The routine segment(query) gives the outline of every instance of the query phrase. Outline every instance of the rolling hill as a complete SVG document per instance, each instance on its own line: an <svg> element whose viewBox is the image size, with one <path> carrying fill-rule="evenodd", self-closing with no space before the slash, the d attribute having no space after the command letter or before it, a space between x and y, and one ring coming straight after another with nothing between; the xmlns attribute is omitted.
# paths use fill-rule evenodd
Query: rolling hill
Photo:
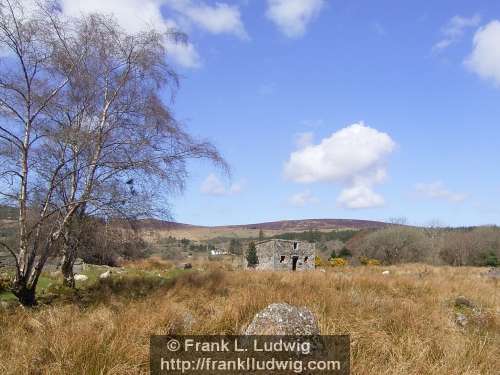
<svg viewBox="0 0 500 375"><path fill-rule="evenodd" d="M320 219L286 220L249 224L237 225L215 226L200 226L174 222L151 219L141 220L136 224L136 228L143 233L144 237L151 240L159 239L170 236L178 238L185 238L193 240L205 240L218 237L232 237L237 238L252 237L256 237L261 229L267 236L290 232L296 232L311 230L309 229L324 231L348 229L375 229L387 226L388 224L383 222L377 221L346 219Z"/></svg>
<svg viewBox="0 0 500 375"><path fill-rule="evenodd" d="M379 221L349 219L318 219L286 220L238 225L212 226L202 226L163 220L153 219L142 219L130 223L120 222L122 226L127 227L131 226L140 231L143 237L148 240L156 240L170 236L178 238L185 238L193 240L206 240L217 237L240 238L257 237L261 229L267 237L287 232L298 232L310 230L315 230L326 231L348 229L378 229L386 226L389 224ZM0 228L9 229L14 228L15 221L17 217L17 212L14 208L5 206L0 206Z"/></svg>

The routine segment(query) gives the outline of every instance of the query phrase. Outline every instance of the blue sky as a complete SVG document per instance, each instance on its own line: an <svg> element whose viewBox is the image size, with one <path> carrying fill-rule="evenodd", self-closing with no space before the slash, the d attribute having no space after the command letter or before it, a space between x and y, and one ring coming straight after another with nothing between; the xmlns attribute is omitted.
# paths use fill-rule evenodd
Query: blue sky
<svg viewBox="0 0 500 375"><path fill-rule="evenodd" d="M433 2L393 1L250 0L246 1L132 0L104 2L93 0L80 4L71 0L62 0L63 10L70 13L93 10L114 12L123 26L134 32L146 22L161 28L175 26L189 33L190 41L186 46L167 45L171 51L171 61L183 76L173 107L177 117L196 135L214 141L233 169L230 179L207 163L191 162L186 191L171 200L175 220L205 225L239 224L286 219L315 218L352 218L381 220L404 216L413 224L424 224L436 219L447 225L500 224L500 33L500 1L437 1Z"/></svg>

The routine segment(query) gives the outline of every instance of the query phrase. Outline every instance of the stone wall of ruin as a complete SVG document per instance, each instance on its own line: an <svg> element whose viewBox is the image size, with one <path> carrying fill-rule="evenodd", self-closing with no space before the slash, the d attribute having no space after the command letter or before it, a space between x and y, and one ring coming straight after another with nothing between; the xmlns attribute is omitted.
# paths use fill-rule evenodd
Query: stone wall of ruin
<svg viewBox="0 0 500 375"><path fill-rule="evenodd" d="M314 269L315 245L310 243L284 240L272 240L259 243L256 244L257 254L260 262L256 268L260 270L293 270L293 256L299 256L296 264L296 270L298 271ZM297 249L294 249L294 242L297 242ZM282 256L285 257L284 261L280 261Z"/></svg>

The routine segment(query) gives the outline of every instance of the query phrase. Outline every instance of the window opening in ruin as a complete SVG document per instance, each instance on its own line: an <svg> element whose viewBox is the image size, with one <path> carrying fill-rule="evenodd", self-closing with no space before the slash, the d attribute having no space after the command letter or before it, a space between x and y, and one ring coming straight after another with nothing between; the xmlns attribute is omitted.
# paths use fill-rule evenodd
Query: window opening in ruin
<svg viewBox="0 0 500 375"><path fill-rule="evenodd" d="M308 257L307 255L304 259L304 263L307 263L308 259Z"/></svg>
<svg viewBox="0 0 500 375"><path fill-rule="evenodd" d="M281 256L280 259L280 263L283 263L285 260L285 256Z"/></svg>
<svg viewBox="0 0 500 375"><path fill-rule="evenodd" d="M294 250L297 250L298 246L298 243L296 242L294 242L293 247Z"/></svg>

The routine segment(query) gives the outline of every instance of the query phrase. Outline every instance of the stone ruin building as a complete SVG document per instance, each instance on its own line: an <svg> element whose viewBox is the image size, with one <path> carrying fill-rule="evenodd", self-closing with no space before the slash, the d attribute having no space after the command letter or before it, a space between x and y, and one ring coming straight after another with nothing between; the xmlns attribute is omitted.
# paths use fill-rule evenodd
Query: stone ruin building
<svg viewBox="0 0 500 375"><path fill-rule="evenodd" d="M259 263L255 268L259 270L283 270L296 271L311 270L315 268L315 243L310 243L291 240L271 239L262 241L256 243L256 250Z"/></svg>

